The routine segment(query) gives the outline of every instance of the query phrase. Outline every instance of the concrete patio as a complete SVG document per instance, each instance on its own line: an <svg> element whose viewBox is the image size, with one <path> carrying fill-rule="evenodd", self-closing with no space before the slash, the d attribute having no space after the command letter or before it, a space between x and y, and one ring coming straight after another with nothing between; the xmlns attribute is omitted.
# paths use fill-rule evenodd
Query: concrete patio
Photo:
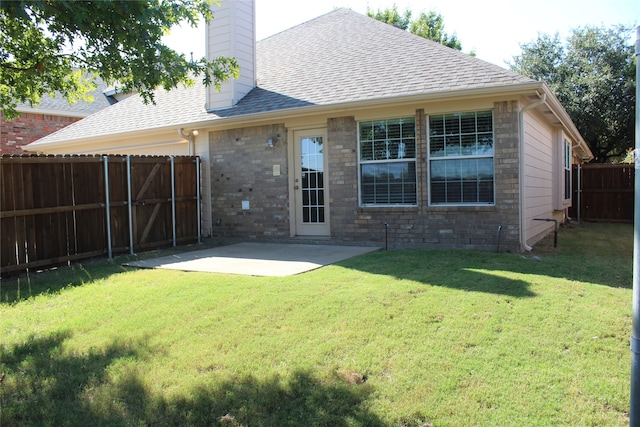
<svg viewBox="0 0 640 427"><path fill-rule="evenodd" d="M165 256L157 258L125 263L124 265L143 268L154 268L247 275L256 276L286 276L298 274L309 271L356 256L379 250L379 247L324 245L259 243L239 243L230 245Z"/></svg>

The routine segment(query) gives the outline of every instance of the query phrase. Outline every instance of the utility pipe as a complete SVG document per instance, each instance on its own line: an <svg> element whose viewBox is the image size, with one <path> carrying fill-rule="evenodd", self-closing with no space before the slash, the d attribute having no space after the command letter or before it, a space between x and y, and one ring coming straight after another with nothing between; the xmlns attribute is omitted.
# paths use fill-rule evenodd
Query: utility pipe
<svg viewBox="0 0 640 427"><path fill-rule="evenodd" d="M531 251L532 247L528 246L526 242L526 223L525 200L525 184L524 180L525 172L525 140L524 113L529 110L538 107L546 102L546 93L543 93L541 98L539 100L527 105L520 110L519 115L519 196L519 201L520 207L519 211L520 227L520 243L523 249L527 251Z"/></svg>
<svg viewBox="0 0 640 427"><path fill-rule="evenodd" d="M388 251L388 230L389 224L385 222L384 224L385 228L385 251Z"/></svg>

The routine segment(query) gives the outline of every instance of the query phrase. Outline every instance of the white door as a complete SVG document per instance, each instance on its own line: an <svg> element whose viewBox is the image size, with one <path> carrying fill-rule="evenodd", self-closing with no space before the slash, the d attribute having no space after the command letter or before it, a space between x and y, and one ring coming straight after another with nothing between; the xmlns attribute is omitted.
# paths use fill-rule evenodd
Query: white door
<svg viewBox="0 0 640 427"><path fill-rule="evenodd" d="M305 236L330 236L329 215L328 180L326 150L326 131L322 129L317 130L298 131L294 132L294 185L293 192L295 200L296 235Z"/></svg>

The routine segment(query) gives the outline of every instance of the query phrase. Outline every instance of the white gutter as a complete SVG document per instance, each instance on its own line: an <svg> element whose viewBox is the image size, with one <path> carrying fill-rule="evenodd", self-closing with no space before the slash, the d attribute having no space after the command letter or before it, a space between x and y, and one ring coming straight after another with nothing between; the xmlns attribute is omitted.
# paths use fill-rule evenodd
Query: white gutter
<svg viewBox="0 0 640 427"><path fill-rule="evenodd" d="M184 128L180 127L178 131L179 136L187 140L188 142L188 155L191 156L195 155L195 137L198 136L199 132L197 129L193 129L188 131L188 133L184 133Z"/></svg>
<svg viewBox="0 0 640 427"><path fill-rule="evenodd" d="M68 117L81 119L87 117L94 113L92 112L72 111L55 109L37 108L20 106L15 109L20 113L35 114L52 115L64 117Z"/></svg>
<svg viewBox="0 0 640 427"><path fill-rule="evenodd" d="M520 110L519 115L519 194L520 210L519 208L520 230L520 243L523 249L527 251L531 251L532 247L528 246L526 242L526 232L525 193L525 185L524 181L525 171L525 138L524 113L529 110L546 103L546 93L542 92L542 96L539 100L527 105Z"/></svg>

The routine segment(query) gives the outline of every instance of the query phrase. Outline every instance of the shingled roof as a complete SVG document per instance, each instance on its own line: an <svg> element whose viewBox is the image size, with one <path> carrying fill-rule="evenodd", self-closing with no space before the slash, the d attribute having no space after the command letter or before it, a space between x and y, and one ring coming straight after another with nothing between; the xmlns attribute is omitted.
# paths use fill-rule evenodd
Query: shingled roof
<svg viewBox="0 0 640 427"><path fill-rule="evenodd" d="M206 112L205 107L205 89L200 82L189 88L179 88L171 91L157 90L155 105L145 105L137 95L128 98L34 143L39 144L174 126L186 126L190 124L277 111L285 113L292 110L406 96L413 96L493 88L497 89L538 83L526 77L349 10L341 8L258 42L256 47L257 86L234 107L225 110Z"/></svg>
<svg viewBox="0 0 640 427"><path fill-rule="evenodd" d="M33 110L46 111L50 114L56 113L76 117L81 117L90 115L110 106L113 103L105 93L108 86L101 78L95 78L94 81L96 88L88 93L92 97L92 101L87 101L81 100L72 104L57 91L54 96L44 95L37 106L33 107L28 103L18 103L16 110L26 112Z"/></svg>
<svg viewBox="0 0 640 427"><path fill-rule="evenodd" d="M320 105L469 89L529 83L533 80L463 53L346 9L337 10L259 42L257 64L259 88L266 92L265 96L254 96L253 91L238 104L240 110L250 110L249 102L256 111L265 108L274 93L286 97L294 107L301 104Z"/></svg>

